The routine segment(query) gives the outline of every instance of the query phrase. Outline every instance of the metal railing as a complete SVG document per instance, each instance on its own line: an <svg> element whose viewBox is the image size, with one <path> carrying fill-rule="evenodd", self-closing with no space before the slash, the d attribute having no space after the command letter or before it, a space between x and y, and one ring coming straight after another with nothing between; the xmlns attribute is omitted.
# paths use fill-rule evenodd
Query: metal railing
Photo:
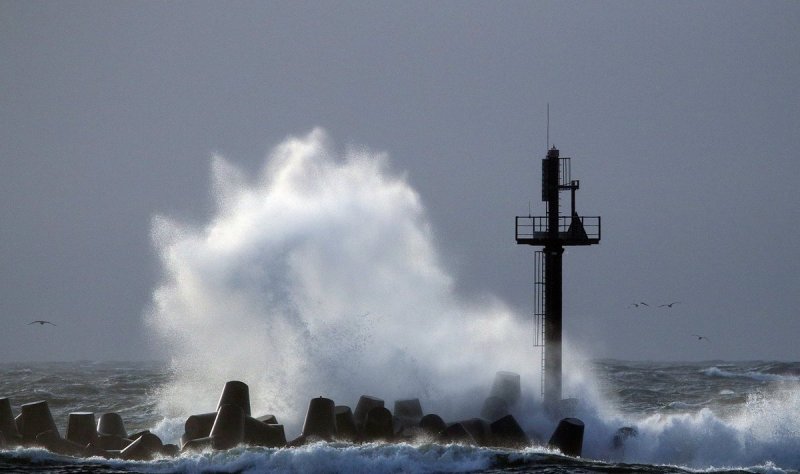
<svg viewBox="0 0 800 474"><path fill-rule="evenodd" d="M573 219L577 219L580 223L587 239L592 240L599 240L601 236L601 220L600 216L559 216L557 232L561 238L577 237L574 233L575 229L570 229L573 223ZM549 218L546 216L516 216L516 240L541 239L547 239L549 235Z"/></svg>

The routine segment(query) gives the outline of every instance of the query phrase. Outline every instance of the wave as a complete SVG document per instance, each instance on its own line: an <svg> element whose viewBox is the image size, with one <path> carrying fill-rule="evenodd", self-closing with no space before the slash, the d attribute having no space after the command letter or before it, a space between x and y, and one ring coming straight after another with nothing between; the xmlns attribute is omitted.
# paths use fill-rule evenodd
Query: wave
<svg viewBox="0 0 800 474"><path fill-rule="evenodd" d="M709 405L713 400L707 400L705 401L696 403L692 403L680 401L674 401L667 404L664 408L668 409L677 410L696 409L704 407Z"/></svg>
<svg viewBox="0 0 800 474"><path fill-rule="evenodd" d="M800 381L800 375L793 375L759 372L761 371L735 372L724 370L715 366L700 370L700 372L710 377L735 378L745 378L758 381L767 382L795 382Z"/></svg>
<svg viewBox="0 0 800 474"><path fill-rule="evenodd" d="M745 402L737 407L730 407L725 417L708 407L686 407L692 411L684 413L657 413L644 416L640 415L620 414L602 405L602 400L596 401L589 398L576 415L585 422L584 456L595 459L654 464L668 464L694 469L710 469L716 466L765 466L777 469L800 469L800 387L794 385L786 389L773 391L765 390L747 395ZM637 434L624 440L621 446L615 447L613 441L616 431L625 426L634 428Z"/></svg>

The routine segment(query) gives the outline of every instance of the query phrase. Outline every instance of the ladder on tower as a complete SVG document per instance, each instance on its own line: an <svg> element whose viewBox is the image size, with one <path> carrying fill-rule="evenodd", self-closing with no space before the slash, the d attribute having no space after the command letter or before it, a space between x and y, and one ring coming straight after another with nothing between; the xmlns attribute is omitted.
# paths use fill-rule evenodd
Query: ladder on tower
<svg viewBox="0 0 800 474"><path fill-rule="evenodd" d="M533 319L533 346L540 349L541 360L540 375L540 383L541 395L544 396L545 356L544 344L545 340L545 320L546 314L545 307L545 258L543 250L534 252L534 290Z"/></svg>

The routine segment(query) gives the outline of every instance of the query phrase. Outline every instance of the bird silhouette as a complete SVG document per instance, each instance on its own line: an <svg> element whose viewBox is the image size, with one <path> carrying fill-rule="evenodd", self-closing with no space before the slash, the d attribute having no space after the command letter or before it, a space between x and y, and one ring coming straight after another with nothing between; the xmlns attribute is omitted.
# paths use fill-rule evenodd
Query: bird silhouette
<svg viewBox="0 0 800 474"><path fill-rule="evenodd" d="M698 341L704 340L708 342L711 340L704 336L695 334L693 334L691 335L698 338Z"/></svg>
<svg viewBox="0 0 800 474"><path fill-rule="evenodd" d="M657 307L665 307L672 308L673 305L677 304L681 304L681 302L680 301L676 301L671 303L666 304L662 304Z"/></svg>
<svg viewBox="0 0 800 474"><path fill-rule="evenodd" d="M641 302L637 303L633 303L629 306L634 307L636 307L637 308L641 306L649 307L650 305L644 302Z"/></svg>
<svg viewBox="0 0 800 474"><path fill-rule="evenodd" d="M57 326L57 325L49 321L43 320L37 320L29 323L28 324L28 325L37 324L43 325L48 324L55 326Z"/></svg>

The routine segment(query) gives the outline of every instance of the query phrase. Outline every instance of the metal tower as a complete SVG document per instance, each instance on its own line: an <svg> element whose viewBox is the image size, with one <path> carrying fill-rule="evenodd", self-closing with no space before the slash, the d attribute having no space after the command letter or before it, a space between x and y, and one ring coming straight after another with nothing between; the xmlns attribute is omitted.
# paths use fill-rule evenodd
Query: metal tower
<svg viewBox="0 0 800 474"><path fill-rule="evenodd" d="M559 157L559 150L553 146L542 161L542 200L547 202L546 216L516 216L516 243L525 245L542 246L543 250L535 252L535 272L534 313L536 328L534 346L544 346L542 357L543 379L542 387L545 407L555 410L562 396L562 256L565 246L578 246L598 244L600 240L601 224L599 216L590 217L580 216L575 212L575 193L579 186L579 180L570 180L570 157ZM560 191L571 191L571 215L560 216Z"/></svg>

